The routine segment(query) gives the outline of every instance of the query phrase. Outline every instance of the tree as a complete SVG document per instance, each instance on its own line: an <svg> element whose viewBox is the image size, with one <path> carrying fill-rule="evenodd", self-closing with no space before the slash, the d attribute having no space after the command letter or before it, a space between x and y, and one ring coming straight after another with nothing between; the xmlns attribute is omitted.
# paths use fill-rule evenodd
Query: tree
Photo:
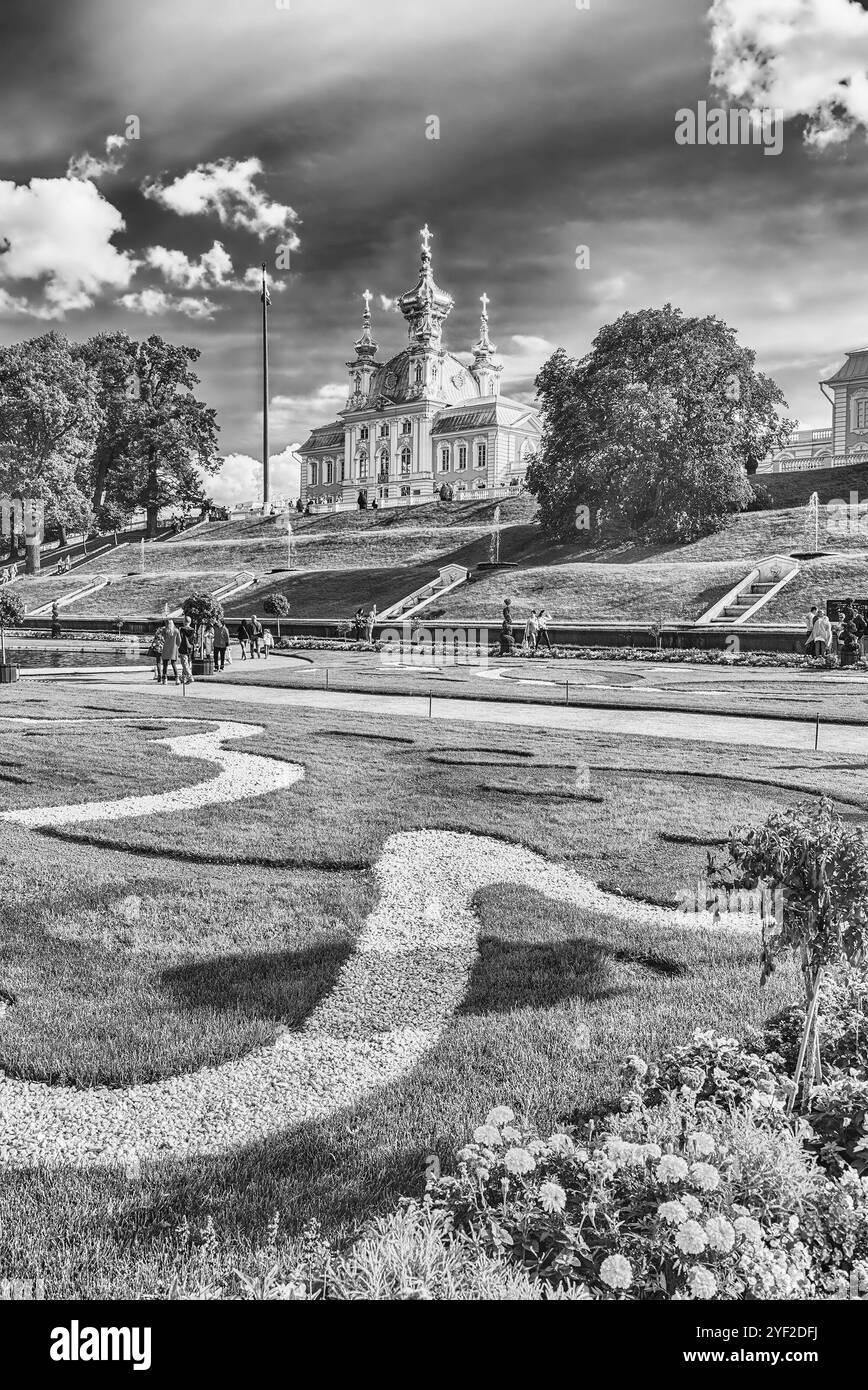
<svg viewBox="0 0 868 1390"><path fill-rule="evenodd" d="M154 334L136 349L135 389L139 396L127 424L129 430L125 457L137 465L137 502L146 508L148 535L156 536L159 510L174 503L207 505L200 470L215 474L223 461L215 457L218 428L215 410L204 405L192 393L199 380L190 368L200 355L197 349L172 346Z"/></svg>
<svg viewBox="0 0 868 1390"><path fill-rule="evenodd" d="M292 606L283 593L277 592L266 596L263 602L263 610L268 614L276 617L278 621L278 640L280 637L280 619L288 617Z"/></svg>
<svg viewBox="0 0 868 1390"><path fill-rule="evenodd" d="M819 989L824 970L833 963L845 961L852 966L862 966L868 957L868 840L860 828L845 825L827 797L773 812L762 826L736 827L729 836L729 861L721 867L712 863L709 877L719 884L752 890L765 885L774 889L779 908L771 922L764 918L760 981L764 983L774 970L780 955L795 953L803 975L806 1015L803 1037L794 1078L793 1103L803 1067L805 1103L809 1102L814 1075L821 1072L820 1049Z"/></svg>
<svg viewBox="0 0 868 1390"><path fill-rule="evenodd" d="M577 507L584 505L603 522L615 523L647 538L687 540L717 528L728 514L746 507L751 497L747 464L787 438L794 423L779 416L778 407L786 404L777 384L755 369L755 354L737 343L734 332L716 317L689 318L668 304L664 308L628 313L599 332L589 355L577 363L560 348L542 367L536 381L544 423L541 452L527 464L526 486L538 498L542 527L559 537L575 536Z"/></svg>
<svg viewBox="0 0 868 1390"><path fill-rule="evenodd" d="M65 543L67 530L86 530L90 523L89 486L90 459L102 416L97 379L79 349L55 331L38 338L0 349L0 445L0 491L44 502L46 528L59 530L61 543Z"/></svg>
<svg viewBox="0 0 868 1390"><path fill-rule="evenodd" d="M6 666L5 631L7 627L15 627L20 625L24 616L24 605L19 595L6 586L0 593L0 663Z"/></svg>
<svg viewBox="0 0 868 1390"><path fill-rule="evenodd" d="M223 612L222 605L207 592L194 592L183 601L182 608L185 616L190 618L193 624L195 633L194 644L197 653L201 658L204 629L209 624L214 624L223 619Z"/></svg>

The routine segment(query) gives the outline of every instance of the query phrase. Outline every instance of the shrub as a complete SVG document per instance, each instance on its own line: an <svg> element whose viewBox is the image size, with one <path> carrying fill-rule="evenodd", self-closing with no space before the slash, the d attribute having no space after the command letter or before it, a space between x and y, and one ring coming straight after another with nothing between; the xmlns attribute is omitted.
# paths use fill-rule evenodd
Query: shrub
<svg viewBox="0 0 868 1390"><path fill-rule="evenodd" d="M291 604L282 593L273 593L267 595L263 601L263 610L268 614L279 618L283 618L289 616L291 609Z"/></svg>

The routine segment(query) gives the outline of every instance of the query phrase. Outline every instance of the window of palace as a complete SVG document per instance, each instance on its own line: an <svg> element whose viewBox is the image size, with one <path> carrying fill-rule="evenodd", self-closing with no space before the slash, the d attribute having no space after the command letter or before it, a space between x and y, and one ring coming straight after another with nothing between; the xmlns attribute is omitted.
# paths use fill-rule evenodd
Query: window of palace
<svg viewBox="0 0 868 1390"><path fill-rule="evenodd" d="M442 446L440 450L440 471L448 471L450 459L450 452L448 444L447 446Z"/></svg>
<svg viewBox="0 0 868 1390"><path fill-rule="evenodd" d="M464 470L467 466L467 446L463 444L459 444L457 451L457 467Z"/></svg>
<svg viewBox="0 0 868 1390"><path fill-rule="evenodd" d="M412 424L410 420L406 419L402 421L401 429L402 435L409 435L412 431Z"/></svg>
<svg viewBox="0 0 868 1390"><path fill-rule="evenodd" d="M346 468L345 459L342 459L340 463L340 477L341 481L344 481L346 476Z"/></svg>
<svg viewBox="0 0 868 1390"><path fill-rule="evenodd" d="M402 486L400 489L400 497L409 497L411 492L410 487L408 486Z"/></svg>
<svg viewBox="0 0 868 1390"><path fill-rule="evenodd" d="M319 478L319 469L317 461L310 464L310 482L311 486L317 486Z"/></svg>
<svg viewBox="0 0 868 1390"><path fill-rule="evenodd" d="M365 451L361 451L358 456L358 463L359 477L363 478L367 477L368 467L368 456Z"/></svg>
<svg viewBox="0 0 868 1390"><path fill-rule="evenodd" d="M853 423L853 428L859 430L868 429L868 397L861 397L856 399L855 404Z"/></svg>
<svg viewBox="0 0 868 1390"><path fill-rule="evenodd" d="M333 481L333 469L334 467L332 459L325 459L325 483L330 485Z"/></svg>
<svg viewBox="0 0 868 1390"><path fill-rule="evenodd" d="M520 452L520 460L525 464L532 456L534 451L532 440L525 440L522 444Z"/></svg>
<svg viewBox="0 0 868 1390"><path fill-rule="evenodd" d="M384 474L388 473L389 463L389 454L387 450L382 450L379 455L379 468L381 473Z"/></svg>
<svg viewBox="0 0 868 1390"><path fill-rule="evenodd" d="M381 438L388 438L390 434L390 427L388 422L383 422L379 428L379 434Z"/></svg>
<svg viewBox="0 0 868 1390"><path fill-rule="evenodd" d="M423 383L423 367L421 363L417 363L415 367L414 378L414 384L419 385Z"/></svg>
<svg viewBox="0 0 868 1390"><path fill-rule="evenodd" d="M369 437L369 433L368 426L364 425L360 429L359 438L363 441L367 441Z"/></svg>
<svg viewBox="0 0 868 1390"><path fill-rule="evenodd" d="M475 447L475 466L478 468L485 468L487 460L487 445L482 442L478 442Z"/></svg>
<svg viewBox="0 0 868 1390"><path fill-rule="evenodd" d="M400 457L401 473L406 474L410 473L412 456L410 448L406 447L400 451Z"/></svg>

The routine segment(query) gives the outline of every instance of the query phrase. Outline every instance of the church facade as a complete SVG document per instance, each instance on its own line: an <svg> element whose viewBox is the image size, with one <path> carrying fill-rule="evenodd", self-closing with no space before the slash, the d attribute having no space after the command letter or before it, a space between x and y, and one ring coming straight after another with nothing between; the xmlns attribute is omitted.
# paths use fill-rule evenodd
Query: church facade
<svg viewBox="0 0 868 1390"><path fill-rule="evenodd" d="M868 348L847 353L847 359L843 366L829 378L819 383L832 409L832 422L830 428L795 431L786 446L774 452L760 464L758 472L799 471L868 462Z"/></svg>
<svg viewBox="0 0 868 1390"><path fill-rule="evenodd" d="M435 285L428 228L423 228L420 272L416 285L396 301L408 329L408 346L385 362L377 361L378 344L373 340L369 291L365 291L361 338L354 345L355 357L346 364L349 375L348 399L337 420L314 429L300 450L302 501L357 507L361 497L367 505L399 505L430 500L446 486L455 498L500 497L519 491L528 462L539 444L542 424L533 408L499 393L499 380L503 367L489 338L488 297L483 294L480 335L467 366L442 346L442 327L453 306L452 296Z"/></svg>

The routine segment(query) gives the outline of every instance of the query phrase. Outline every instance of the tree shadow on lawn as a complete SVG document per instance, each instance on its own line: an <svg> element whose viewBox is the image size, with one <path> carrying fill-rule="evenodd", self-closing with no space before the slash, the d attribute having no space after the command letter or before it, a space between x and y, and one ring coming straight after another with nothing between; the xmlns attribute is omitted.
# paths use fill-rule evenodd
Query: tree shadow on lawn
<svg viewBox="0 0 868 1390"><path fill-rule="evenodd" d="M235 954L207 960L190 961L163 971L159 982L180 1001L195 1009L203 1006L258 1019L277 1020L292 1029L299 1028L316 1006L334 987L341 969L356 947L351 939L342 942L323 941L301 951L280 953L262 952L250 955Z"/></svg>
<svg viewBox="0 0 868 1390"><path fill-rule="evenodd" d="M567 1000L580 1000L587 1003L626 994L635 986L635 977L620 982L618 966L634 967L659 977L674 978L689 973L684 964L669 957L605 945L587 936L550 942L524 942L486 935L479 940L479 957L472 973L467 993L456 1013L484 1015L517 1010L549 1008Z"/></svg>

